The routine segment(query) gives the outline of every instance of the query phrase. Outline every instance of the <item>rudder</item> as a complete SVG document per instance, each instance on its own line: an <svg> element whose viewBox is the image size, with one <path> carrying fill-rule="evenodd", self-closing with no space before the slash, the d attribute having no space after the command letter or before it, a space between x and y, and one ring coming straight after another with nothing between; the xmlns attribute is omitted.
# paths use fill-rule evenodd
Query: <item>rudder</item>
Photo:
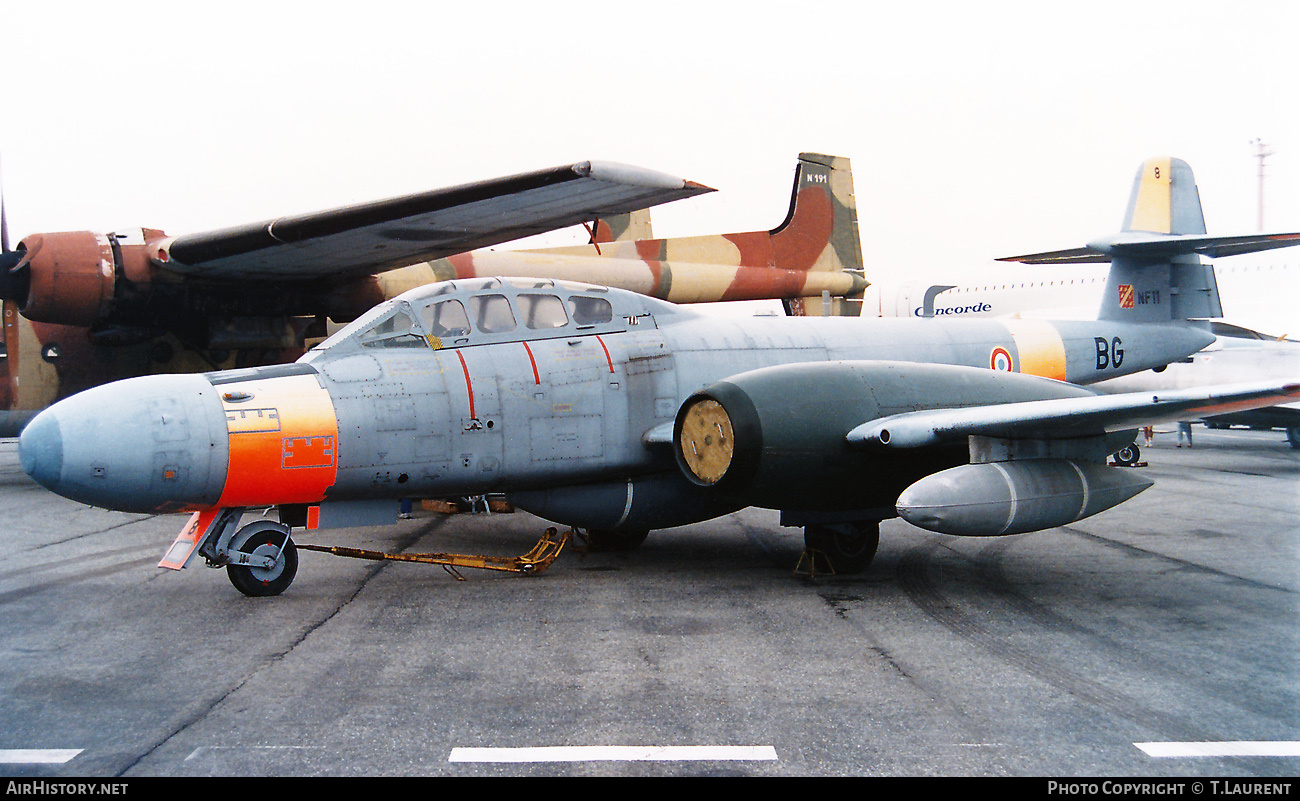
<svg viewBox="0 0 1300 801"><path fill-rule="evenodd" d="M1122 230L1179 235L1194 234L1205 235L1206 231L1199 193L1191 168L1184 160L1168 157L1155 157L1147 160L1139 170L1135 178Z"/></svg>
<svg viewBox="0 0 1300 801"><path fill-rule="evenodd" d="M795 269L836 271L863 276L865 272L850 159L807 152L799 155L790 208L785 222L768 233L777 256L773 266ZM795 316L858 316L861 312L861 297L855 298L799 298L783 301L787 314ZM810 256L815 257L806 267L800 262Z"/></svg>

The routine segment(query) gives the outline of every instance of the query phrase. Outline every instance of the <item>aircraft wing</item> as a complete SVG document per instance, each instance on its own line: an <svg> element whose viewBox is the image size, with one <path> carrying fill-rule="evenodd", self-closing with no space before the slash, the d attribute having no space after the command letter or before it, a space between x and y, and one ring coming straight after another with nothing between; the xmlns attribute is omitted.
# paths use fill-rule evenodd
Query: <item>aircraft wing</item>
<svg viewBox="0 0 1300 801"><path fill-rule="evenodd" d="M460 253L712 191L709 187L646 169L606 162L591 161L385 200L165 239L154 256L157 263L181 275L236 280L290 280L369 274Z"/></svg>
<svg viewBox="0 0 1300 801"><path fill-rule="evenodd" d="M1232 256L1300 245L1300 233L1240 235L1236 236L1172 235L1134 231L1123 233L1079 248L1002 258L997 261L1050 265L1060 265L1109 262L1116 256L1140 258L1163 259L1182 254L1197 254L1213 258Z"/></svg>
<svg viewBox="0 0 1300 801"><path fill-rule="evenodd" d="M885 449L925 447L974 436L1008 439L1068 439L1136 428L1141 426L1264 407L1300 399L1300 381L1241 384L1219 387L1104 395L909 412L870 421L851 430L845 439L854 447Z"/></svg>

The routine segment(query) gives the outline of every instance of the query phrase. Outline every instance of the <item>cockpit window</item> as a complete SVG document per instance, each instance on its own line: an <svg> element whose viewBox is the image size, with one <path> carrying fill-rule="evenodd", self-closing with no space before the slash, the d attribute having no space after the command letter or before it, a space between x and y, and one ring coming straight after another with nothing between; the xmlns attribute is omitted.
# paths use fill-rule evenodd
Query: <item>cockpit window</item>
<svg viewBox="0 0 1300 801"><path fill-rule="evenodd" d="M603 298L575 295L569 299L570 313L576 325L583 326L600 324L612 322L613 317L612 306L609 301Z"/></svg>
<svg viewBox="0 0 1300 801"><path fill-rule="evenodd" d="M549 329L562 327L568 323L568 318L562 302L559 297L552 295L530 294L520 294L518 298L521 312L524 318L525 324L529 329Z"/></svg>
<svg viewBox="0 0 1300 801"><path fill-rule="evenodd" d="M643 296L623 296L606 288L531 278L478 278L441 282L416 288L368 310L333 335L313 347L303 359L310 361L336 346L346 345L346 350L384 348L453 348L510 341L529 336L558 337L626 330L626 326L641 323L654 327L656 316L685 314L671 305Z"/></svg>
<svg viewBox="0 0 1300 801"><path fill-rule="evenodd" d="M427 346L427 342L409 312L405 303L394 307L392 314L383 318L372 327L361 334L358 339L362 346L387 348L398 347L416 347Z"/></svg>
<svg viewBox="0 0 1300 801"><path fill-rule="evenodd" d="M486 334L505 333L515 330L517 326L515 318L507 299L503 294L472 295L467 300L470 316L479 332Z"/></svg>
<svg viewBox="0 0 1300 801"><path fill-rule="evenodd" d="M426 325L432 335L441 338L456 338L469 336L470 331L469 318L462 303L454 298L429 305L422 311Z"/></svg>

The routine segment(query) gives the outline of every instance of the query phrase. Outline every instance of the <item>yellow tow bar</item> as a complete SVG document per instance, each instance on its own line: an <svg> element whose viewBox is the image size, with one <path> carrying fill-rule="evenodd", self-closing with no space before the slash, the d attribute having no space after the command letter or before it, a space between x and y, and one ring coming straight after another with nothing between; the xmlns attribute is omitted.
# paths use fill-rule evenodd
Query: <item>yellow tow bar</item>
<svg viewBox="0 0 1300 801"><path fill-rule="evenodd" d="M556 528L552 527L547 529L541 540L527 553L518 557L503 557L438 553L391 553L338 546L296 544L299 549L328 553L338 556L379 561L398 561L437 564L460 581L466 580L455 568L474 568L532 575L545 571L558 556L570 537L569 531L560 536Z"/></svg>

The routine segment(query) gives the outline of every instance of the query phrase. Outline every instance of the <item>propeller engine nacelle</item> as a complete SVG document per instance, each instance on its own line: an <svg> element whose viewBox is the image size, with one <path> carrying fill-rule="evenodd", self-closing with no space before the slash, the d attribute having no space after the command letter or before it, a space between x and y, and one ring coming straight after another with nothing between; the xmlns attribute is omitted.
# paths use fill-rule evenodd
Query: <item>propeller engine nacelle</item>
<svg viewBox="0 0 1300 801"><path fill-rule="evenodd" d="M183 335L184 340L224 348L301 347L301 330L292 336L267 339L267 330L286 331L297 319L325 315L338 322L350 321L385 298L383 290L371 274L339 280L266 283L264 292L248 292L248 282L220 281L187 284L178 278L169 249L171 240L161 231L145 228L125 234L101 234L87 231L35 234L25 237L15 250L0 254L0 298L15 302L25 318L37 322L92 328L102 344L118 344L121 337L139 332L148 339L166 330Z"/></svg>
<svg viewBox="0 0 1300 801"><path fill-rule="evenodd" d="M22 240L13 253L9 254L4 275L0 279L0 297L16 302L24 316L33 321L76 326L89 326L108 317L116 297L119 276L140 284L149 282L150 270L145 245L122 245L114 235L82 231L30 235Z"/></svg>

